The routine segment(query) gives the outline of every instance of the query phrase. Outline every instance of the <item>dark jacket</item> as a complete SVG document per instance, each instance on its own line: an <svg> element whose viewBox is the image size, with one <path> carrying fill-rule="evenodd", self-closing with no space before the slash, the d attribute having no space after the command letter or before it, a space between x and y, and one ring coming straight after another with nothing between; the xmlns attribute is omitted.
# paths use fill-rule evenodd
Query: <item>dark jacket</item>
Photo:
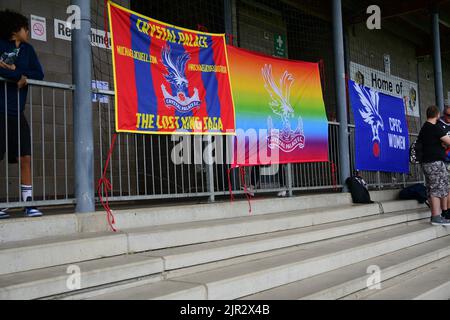
<svg viewBox="0 0 450 320"><path fill-rule="evenodd" d="M15 42L2 40L0 38L0 56L8 57L7 63L14 63L16 67L14 71L3 68L0 67L0 77L15 81L6 83L7 106L6 107L8 115L17 115L19 109L21 113L24 111L28 89L28 85L19 90L20 101L18 104L18 91L17 82L21 77L23 75L30 79L41 80L44 78L44 74L41 65L33 48L30 44L21 42L17 56L13 54L16 49ZM0 112L5 113L5 82L0 80Z"/></svg>
<svg viewBox="0 0 450 320"><path fill-rule="evenodd" d="M437 122L437 125L442 128L445 133L449 136L450 136L450 123L446 123L443 117ZM446 154L445 162L450 162L450 147L447 147L445 152Z"/></svg>
<svg viewBox="0 0 450 320"><path fill-rule="evenodd" d="M441 127L444 131L446 134L450 136L450 124L447 124L443 118L441 118L437 123L437 125Z"/></svg>

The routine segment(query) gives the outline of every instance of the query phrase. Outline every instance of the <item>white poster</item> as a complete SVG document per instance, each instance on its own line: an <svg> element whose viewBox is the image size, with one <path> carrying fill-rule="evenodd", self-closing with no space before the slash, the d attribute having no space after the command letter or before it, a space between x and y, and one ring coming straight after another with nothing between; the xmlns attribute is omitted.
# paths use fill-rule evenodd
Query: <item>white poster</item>
<svg viewBox="0 0 450 320"><path fill-rule="evenodd" d="M92 89L109 90L109 83L106 81L92 80ZM105 95L93 93L92 98L92 102L109 103L109 97Z"/></svg>
<svg viewBox="0 0 450 320"><path fill-rule="evenodd" d="M45 17L36 16L31 14L30 25L31 38L36 40L43 41L47 41L46 19Z"/></svg>
<svg viewBox="0 0 450 320"><path fill-rule="evenodd" d="M350 62L350 78L357 83L362 84L368 87L391 96L399 97L403 99L407 115L409 116L420 117L420 113L418 91L417 83L387 74L378 70L374 69L352 62Z"/></svg>
<svg viewBox="0 0 450 320"><path fill-rule="evenodd" d="M106 49L111 49L110 45L111 39L109 31L106 36L106 34L104 30L95 29L91 28L91 45L94 46ZM66 21L61 20L57 19L54 19L54 32L55 38L62 39L62 40L71 41L71 37L72 29L66 25Z"/></svg>

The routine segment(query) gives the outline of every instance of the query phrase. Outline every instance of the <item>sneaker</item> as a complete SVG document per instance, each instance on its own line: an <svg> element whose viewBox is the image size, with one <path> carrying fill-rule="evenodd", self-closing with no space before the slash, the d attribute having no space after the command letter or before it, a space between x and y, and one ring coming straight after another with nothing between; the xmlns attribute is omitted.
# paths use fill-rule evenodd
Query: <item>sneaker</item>
<svg viewBox="0 0 450 320"><path fill-rule="evenodd" d="M437 216L433 216L431 219L431 224L434 225L450 226L450 220L446 219L439 215Z"/></svg>
<svg viewBox="0 0 450 320"><path fill-rule="evenodd" d="M446 209L448 210L443 211L441 215L443 218L450 220L450 209Z"/></svg>
<svg viewBox="0 0 450 320"><path fill-rule="evenodd" d="M37 208L33 207L27 207L26 209L25 207L24 213L26 217L39 217L43 215Z"/></svg>
<svg viewBox="0 0 450 320"><path fill-rule="evenodd" d="M7 212L8 208L2 208L4 209L0 209L0 219L5 219L10 217L10 216Z"/></svg>

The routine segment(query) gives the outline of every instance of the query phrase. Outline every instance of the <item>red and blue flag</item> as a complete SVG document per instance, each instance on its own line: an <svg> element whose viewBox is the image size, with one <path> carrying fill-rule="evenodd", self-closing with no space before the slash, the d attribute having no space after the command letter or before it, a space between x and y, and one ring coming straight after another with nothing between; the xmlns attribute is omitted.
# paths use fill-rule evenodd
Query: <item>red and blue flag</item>
<svg viewBox="0 0 450 320"><path fill-rule="evenodd" d="M158 134L235 134L235 118L224 34L212 34L181 28L155 20L129 10L111 2L108 2L113 59L115 97L116 131L123 132Z"/></svg>

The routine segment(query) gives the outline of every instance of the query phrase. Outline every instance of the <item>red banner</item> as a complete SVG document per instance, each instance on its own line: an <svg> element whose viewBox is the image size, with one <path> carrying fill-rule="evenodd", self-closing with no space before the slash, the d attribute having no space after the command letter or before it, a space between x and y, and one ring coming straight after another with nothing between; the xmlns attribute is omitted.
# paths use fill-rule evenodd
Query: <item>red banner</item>
<svg viewBox="0 0 450 320"><path fill-rule="evenodd" d="M116 128L117 132L129 132L153 134L235 134L235 120L224 35L205 33L181 28L152 19L131 11L116 4L108 2L112 44L115 94Z"/></svg>

